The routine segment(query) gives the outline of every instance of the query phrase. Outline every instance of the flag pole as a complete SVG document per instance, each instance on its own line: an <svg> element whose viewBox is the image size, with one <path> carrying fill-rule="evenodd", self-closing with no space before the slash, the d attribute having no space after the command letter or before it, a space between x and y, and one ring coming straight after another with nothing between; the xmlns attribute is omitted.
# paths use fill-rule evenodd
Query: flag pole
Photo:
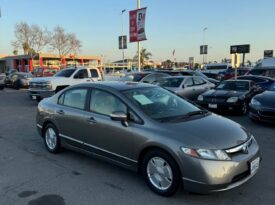
<svg viewBox="0 0 275 205"><path fill-rule="evenodd" d="M138 72L142 71L141 70L140 54L140 43L138 40L137 45L138 59ZM137 8L140 9L140 0L137 0Z"/></svg>

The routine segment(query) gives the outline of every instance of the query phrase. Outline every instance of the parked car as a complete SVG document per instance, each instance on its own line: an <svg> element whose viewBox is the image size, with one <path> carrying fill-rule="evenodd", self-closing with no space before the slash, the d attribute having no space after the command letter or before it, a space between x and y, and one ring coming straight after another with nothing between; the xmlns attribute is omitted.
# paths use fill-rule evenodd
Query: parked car
<svg viewBox="0 0 275 205"><path fill-rule="evenodd" d="M275 78L275 67L264 67L262 68L253 68L250 72L249 74L254 75L259 75L268 77Z"/></svg>
<svg viewBox="0 0 275 205"><path fill-rule="evenodd" d="M275 78L273 78L262 76L248 75L244 75L246 76L240 76L236 79L243 80L249 80L254 81L257 86L262 87L260 88L264 91L270 88L270 86L272 86L275 81Z"/></svg>
<svg viewBox="0 0 275 205"><path fill-rule="evenodd" d="M29 93L31 99L39 101L45 97L49 97L53 95L63 89L69 86L81 83L88 82L96 81L100 81L102 80L102 76L100 72L97 68L87 68L82 67L78 68L67 68L60 71L55 75L51 77L47 77L35 78L30 82L30 86Z"/></svg>
<svg viewBox="0 0 275 205"><path fill-rule="evenodd" d="M156 84L169 90L182 97L184 97L191 100L196 100L198 96L206 91L215 87L216 86L212 83L201 77L197 76L176 76L172 77L167 77L157 82Z"/></svg>
<svg viewBox="0 0 275 205"><path fill-rule="evenodd" d="M0 90L3 90L5 86L5 81L6 75L1 75L0 73Z"/></svg>
<svg viewBox="0 0 275 205"><path fill-rule="evenodd" d="M9 69L6 73L5 72L6 76L8 76L13 73L18 72L18 70L14 69Z"/></svg>
<svg viewBox="0 0 275 205"><path fill-rule="evenodd" d="M22 72L14 72L5 78L5 86L7 87L11 87L15 89L26 88L30 87L29 86L29 83L34 76L30 73Z"/></svg>
<svg viewBox="0 0 275 205"><path fill-rule="evenodd" d="M170 75L165 73L151 72L138 72L136 73L131 73L126 75L120 79L120 81L129 82L136 82L147 83L154 84L155 83L159 80L165 77L171 76Z"/></svg>
<svg viewBox="0 0 275 205"><path fill-rule="evenodd" d="M59 70L59 68L52 68L42 67L38 67L40 68L35 68L33 72L33 75L36 77L47 77L55 75Z"/></svg>
<svg viewBox="0 0 275 205"><path fill-rule="evenodd" d="M227 80L235 77L235 69L231 68L232 69L228 69L220 74L224 75L223 76L223 79L221 80ZM237 72L237 76L241 76L246 75L250 72L250 69L246 68L236 68Z"/></svg>
<svg viewBox="0 0 275 205"><path fill-rule="evenodd" d="M230 120L201 109L168 91L157 86L149 84L128 82L103 82L97 83L82 84L66 88L52 97L42 100L38 105L36 125L47 150L52 153L58 153L63 146L90 153L114 163L142 173L145 181L151 190L160 195L169 196L175 193L182 183L185 190L201 193L229 190L244 183L253 177L258 171L261 157L258 144L252 135L242 126Z"/></svg>
<svg viewBox="0 0 275 205"><path fill-rule="evenodd" d="M271 86L264 92L255 96L252 99L250 104L249 105L250 108L249 113L249 117L253 120L265 122L271 122L275 123L275 84L274 82L272 86Z"/></svg>
<svg viewBox="0 0 275 205"><path fill-rule="evenodd" d="M230 64L226 63L208 63L210 64L206 64L203 68L203 70L207 71L209 73L215 73L217 74L222 72L228 69L230 69L233 67Z"/></svg>
<svg viewBox="0 0 275 205"><path fill-rule="evenodd" d="M261 89L255 85L254 81L244 80L229 80L225 81L222 81L215 89L207 91L198 97L197 103L202 106L209 109L222 111L226 110L233 111L237 111L243 114L246 114L248 110L248 105L253 96L261 92Z"/></svg>
<svg viewBox="0 0 275 205"><path fill-rule="evenodd" d="M201 71L202 73L203 74L209 78L216 79L214 80L221 81L223 78L223 74L221 73L212 73L205 71Z"/></svg>
<svg viewBox="0 0 275 205"><path fill-rule="evenodd" d="M179 72L184 76L188 75L195 76L199 76L216 85L218 85L220 82L220 80L217 80L213 78L207 76L203 73L199 71L191 70L187 70Z"/></svg>

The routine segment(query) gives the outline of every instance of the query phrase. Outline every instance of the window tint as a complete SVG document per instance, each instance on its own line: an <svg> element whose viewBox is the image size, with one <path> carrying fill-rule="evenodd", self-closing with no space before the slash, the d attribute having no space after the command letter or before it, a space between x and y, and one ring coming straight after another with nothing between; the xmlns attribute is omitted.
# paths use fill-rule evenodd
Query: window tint
<svg viewBox="0 0 275 205"><path fill-rule="evenodd" d="M110 115L114 112L120 111L126 113L127 113L127 108L122 101L113 95L107 92L99 90L93 90L90 103L90 110L97 113L105 115Z"/></svg>
<svg viewBox="0 0 275 205"><path fill-rule="evenodd" d="M156 75L154 74L150 74L148 75L141 80L141 82L147 83L151 83L155 81L156 81Z"/></svg>
<svg viewBox="0 0 275 205"><path fill-rule="evenodd" d="M55 75L55 77L65 77L69 78L75 71L77 69L66 69L62 70Z"/></svg>
<svg viewBox="0 0 275 205"><path fill-rule="evenodd" d="M185 82L185 86L189 87L193 86L193 82L192 78L188 78Z"/></svg>
<svg viewBox="0 0 275 205"><path fill-rule="evenodd" d="M206 83L202 78L198 77L194 77L193 80L194 80L194 84L197 85L202 85Z"/></svg>
<svg viewBox="0 0 275 205"><path fill-rule="evenodd" d="M161 80L160 80L158 85L164 87L171 87L178 88L181 84L183 82L184 78L180 78L175 77L171 78L165 78Z"/></svg>
<svg viewBox="0 0 275 205"><path fill-rule="evenodd" d="M75 74L74 78L79 79L88 78L88 73L86 69L83 69L79 71Z"/></svg>
<svg viewBox="0 0 275 205"><path fill-rule="evenodd" d="M96 69L90 69L91 74L92 78L96 78L99 77L98 73Z"/></svg>
<svg viewBox="0 0 275 205"><path fill-rule="evenodd" d="M63 104L63 105L71 107L80 109L84 109L85 107L85 102L87 93L87 89L74 89L66 92L64 97ZM62 100L62 96L61 96L59 100Z"/></svg>

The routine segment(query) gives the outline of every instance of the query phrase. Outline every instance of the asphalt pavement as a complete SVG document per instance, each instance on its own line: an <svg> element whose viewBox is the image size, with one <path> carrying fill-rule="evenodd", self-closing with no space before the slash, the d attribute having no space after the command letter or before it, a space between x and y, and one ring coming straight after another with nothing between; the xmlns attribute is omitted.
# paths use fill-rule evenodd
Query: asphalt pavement
<svg viewBox="0 0 275 205"><path fill-rule="evenodd" d="M243 116L227 115L227 117L239 123L252 132L259 143L263 159L259 171L254 178L242 186L226 192L222 192L208 195L200 195L187 192L182 189L175 195L169 198L162 197L155 194L148 189L141 176L125 169L91 157L82 154L67 150L60 154L50 154L44 147L43 141L36 131L35 120L37 102L31 101L26 90L18 90L6 89L0 92L0 205L89 205L98 204L123 205L140 204L144 205L149 204L167 204L171 205L178 204L184 205L191 204L208 204L231 205L235 204L250 205L257 204L271 205L275 204L275 125L267 125L255 123L249 120L247 116Z"/></svg>

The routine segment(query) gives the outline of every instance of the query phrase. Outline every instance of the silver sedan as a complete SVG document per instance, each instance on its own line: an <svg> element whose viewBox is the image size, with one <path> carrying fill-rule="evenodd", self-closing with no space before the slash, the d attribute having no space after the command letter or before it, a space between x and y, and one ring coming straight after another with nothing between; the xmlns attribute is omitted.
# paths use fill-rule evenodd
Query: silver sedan
<svg viewBox="0 0 275 205"><path fill-rule="evenodd" d="M170 77L164 78L158 82L156 84L167 89L173 92L178 95L186 98L192 100L196 100L198 96L206 91L211 89L215 87L215 85L207 80L199 76L173 76L175 77Z"/></svg>

